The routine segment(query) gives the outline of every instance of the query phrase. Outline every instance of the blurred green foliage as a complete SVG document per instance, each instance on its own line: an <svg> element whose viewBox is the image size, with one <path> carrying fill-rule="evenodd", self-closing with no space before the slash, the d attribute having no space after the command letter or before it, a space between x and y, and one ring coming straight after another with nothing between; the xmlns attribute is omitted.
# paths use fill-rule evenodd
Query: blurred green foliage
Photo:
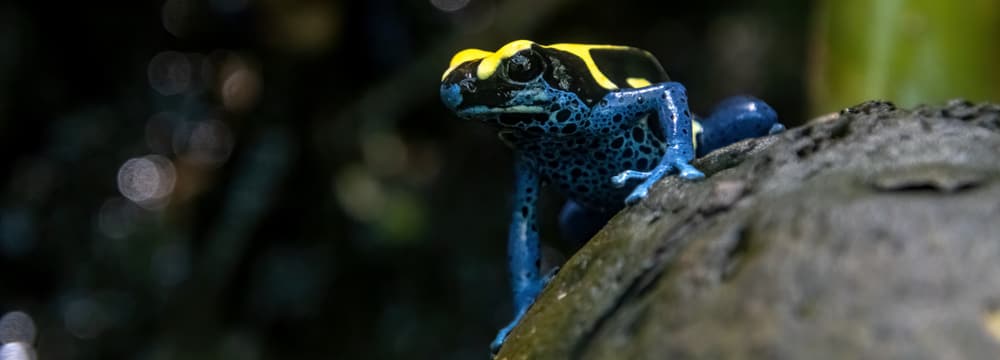
<svg viewBox="0 0 1000 360"><path fill-rule="evenodd" d="M868 99L887 99L904 107L924 103L938 103L959 97L974 101L1000 101L1000 2L993 0L957 0L953 1L919 0L824 0L816 7L815 32L812 41L811 95L811 113L816 114L837 110Z"/></svg>

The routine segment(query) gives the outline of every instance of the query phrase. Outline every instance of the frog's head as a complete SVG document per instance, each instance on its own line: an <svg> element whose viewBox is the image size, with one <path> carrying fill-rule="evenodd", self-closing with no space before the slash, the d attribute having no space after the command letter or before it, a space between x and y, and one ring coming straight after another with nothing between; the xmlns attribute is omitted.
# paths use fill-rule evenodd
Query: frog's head
<svg viewBox="0 0 1000 360"><path fill-rule="evenodd" d="M590 50L599 46L587 45L564 44L545 46L526 40L516 40L493 52L476 49L469 49L458 52L442 76L441 95L444 104L462 118L477 119L503 127L533 130L547 130L571 120L565 117L571 113L576 114L598 101L617 86L601 73L590 56Z"/></svg>

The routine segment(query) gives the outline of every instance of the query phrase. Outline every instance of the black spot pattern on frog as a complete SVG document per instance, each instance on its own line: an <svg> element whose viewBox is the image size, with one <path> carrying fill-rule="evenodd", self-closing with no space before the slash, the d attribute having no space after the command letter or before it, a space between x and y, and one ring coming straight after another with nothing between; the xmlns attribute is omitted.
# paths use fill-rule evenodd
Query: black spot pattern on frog
<svg viewBox="0 0 1000 360"><path fill-rule="evenodd" d="M655 112L648 115L645 120L646 124L646 128L650 131L650 135L654 137L661 142L665 142L666 140L664 132L662 126L659 121L659 117ZM684 111L687 112L687 110Z"/></svg>
<svg viewBox="0 0 1000 360"><path fill-rule="evenodd" d="M567 121L572 114L569 110L561 110L555 113L555 119L560 122L564 122Z"/></svg>
<svg viewBox="0 0 1000 360"><path fill-rule="evenodd" d="M632 130L631 134L633 139L638 143L642 143L645 139L645 131L640 127L634 127Z"/></svg>
<svg viewBox="0 0 1000 360"><path fill-rule="evenodd" d="M531 167L537 170L542 179L555 185L562 194L585 206L597 209L615 210L622 206L622 200L631 191L631 187L616 188L611 182L611 177L627 170L650 171L660 160L665 152L666 144L655 136L644 135L654 133L647 121L639 121L633 124L634 130L619 132L612 136L587 137L583 134L568 136L547 136L525 139L514 147L524 150L523 154Z"/></svg>
<svg viewBox="0 0 1000 360"><path fill-rule="evenodd" d="M507 134L502 137L511 147L517 149L531 168L535 170L543 181L552 183L567 197L586 207L611 210L621 208L624 199L634 186L615 187L610 178L626 170L648 171L658 164L666 152L665 136L659 117L650 107L664 98L657 90L639 90L644 92L607 92L581 93L571 86L569 90L553 84L556 79L548 78L536 84L527 84L510 95L511 101L501 104L484 104L486 111L494 108L511 110L497 115L500 119L496 122ZM513 111L524 111L532 108L541 108L545 112L520 114ZM687 103L682 95L674 100L679 107ZM598 93L607 94L602 98L594 98ZM546 99L543 105L539 99Z"/></svg>

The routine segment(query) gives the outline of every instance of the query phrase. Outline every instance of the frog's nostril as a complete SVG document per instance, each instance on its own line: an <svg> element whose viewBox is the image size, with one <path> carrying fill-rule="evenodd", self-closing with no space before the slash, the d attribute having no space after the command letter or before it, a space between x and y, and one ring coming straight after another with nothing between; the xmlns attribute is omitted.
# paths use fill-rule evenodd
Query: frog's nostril
<svg viewBox="0 0 1000 360"><path fill-rule="evenodd" d="M440 91L442 101L448 108L453 110L457 108L462 101L461 87L457 84L442 84Z"/></svg>

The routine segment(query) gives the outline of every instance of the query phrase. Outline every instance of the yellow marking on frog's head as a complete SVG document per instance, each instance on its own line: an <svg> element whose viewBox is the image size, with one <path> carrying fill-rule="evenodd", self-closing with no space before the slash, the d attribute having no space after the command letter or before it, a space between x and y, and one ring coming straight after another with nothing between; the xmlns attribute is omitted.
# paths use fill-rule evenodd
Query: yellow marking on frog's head
<svg viewBox="0 0 1000 360"><path fill-rule="evenodd" d="M544 46L528 40L515 40L505 45L496 51L490 52L478 49L468 49L460 51L453 57L449 67L442 76L442 80L448 76L453 70L462 64L470 61L481 60L476 72L477 77L481 80L489 79L497 70L503 60L512 57L519 52L531 48L536 45L542 48L551 48L572 54L583 61L595 82L603 88L610 90L618 89L618 85L613 82L599 69L590 52L594 49L607 49L612 50L630 48L625 46L605 45L579 44L567 43ZM636 79L645 81L647 85L648 83L645 79Z"/></svg>
<svg viewBox="0 0 1000 360"><path fill-rule="evenodd" d="M626 81L629 85L630 86L634 88L639 88L648 86L653 85L647 79L643 78L638 78L630 77L626 79Z"/></svg>
<svg viewBox="0 0 1000 360"><path fill-rule="evenodd" d="M593 79L602 87L609 90L619 89L617 85L608 79L606 75L599 69L591 55L590 51L594 49L629 49L625 46L605 45L577 44L570 44L555 44L547 47L568 52L583 60L587 67Z"/></svg>
<svg viewBox="0 0 1000 360"><path fill-rule="evenodd" d="M442 76L442 81L456 68L462 64L471 61L482 60L477 69L477 76L480 80L484 80L492 76L499 66L502 60L513 56L520 51L531 48L535 43L527 40L515 40L503 46L495 52L491 52L473 48L463 50L455 54L452 59L449 67Z"/></svg>
<svg viewBox="0 0 1000 360"><path fill-rule="evenodd" d="M442 81L457 67L466 62L480 59L492 54L493 53L479 49L471 48L460 51L453 56L450 62L449 67L442 75Z"/></svg>
<svg viewBox="0 0 1000 360"><path fill-rule="evenodd" d="M499 66L502 60L512 57L518 52L526 49L530 49L535 43L528 40L515 40L505 45L493 53L483 58L477 69L477 76L481 81L490 78L495 72Z"/></svg>

